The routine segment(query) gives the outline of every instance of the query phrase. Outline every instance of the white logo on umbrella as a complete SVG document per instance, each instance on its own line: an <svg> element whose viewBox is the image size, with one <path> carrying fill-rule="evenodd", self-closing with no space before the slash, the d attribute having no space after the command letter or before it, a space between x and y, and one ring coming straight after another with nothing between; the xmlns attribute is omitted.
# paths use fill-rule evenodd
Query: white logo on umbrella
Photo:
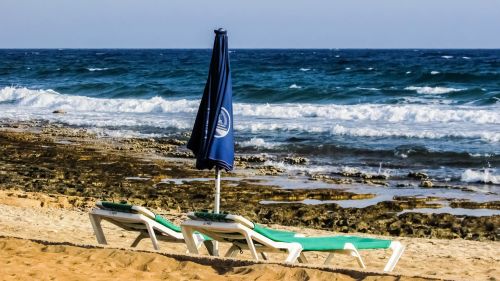
<svg viewBox="0 0 500 281"><path fill-rule="evenodd" d="M216 129L214 137L216 138L220 138L224 137L228 134L230 130L231 122L230 116L227 110L223 107L221 107L221 111L220 112Z"/></svg>

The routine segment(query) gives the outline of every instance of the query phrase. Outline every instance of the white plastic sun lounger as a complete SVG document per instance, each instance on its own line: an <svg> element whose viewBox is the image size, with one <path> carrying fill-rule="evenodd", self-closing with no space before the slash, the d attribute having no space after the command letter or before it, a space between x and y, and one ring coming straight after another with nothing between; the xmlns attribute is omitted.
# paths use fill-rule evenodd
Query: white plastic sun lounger
<svg viewBox="0 0 500 281"><path fill-rule="evenodd" d="M266 252L288 252L285 262L292 263L298 261L304 263L308 262L304 254L307 251L315 251L330 252L323 264L330 264L334 257L334 253L345 254L355 257L360 267L365 268L365 265L358 250L379 249L389 249L393 252L383 271L389 272L393 270L400 258L404 250L404 246L398 241L351 236L306 237L293 232L270 229L254 223L240 216L227 214L217 214L202 212L188 214L190 219L180 224L190 253L197 254L195 233L202 233L219 242L228 242L233 244L224 256L232 257L244 249L249 250L255 260L259 260L259 253L263 259L267 259Z"/></svg>
<svg viewBox="0 0 500 281"><path fill-rule="evenodd" d="M184 237L179 226L141 206L109 202L97 202L96 207L89 214L90 220L96 237L99 244L107 244L107 243L100 221L105 220L122 228L129 231L136 231L140 233L130 246L135 248L142 239L149 237L152 241L154 250L160 250L158 240L181 243L184 243ZM192 237L194 246L198 249L206 239L203 235L197 233Z"/></svg>

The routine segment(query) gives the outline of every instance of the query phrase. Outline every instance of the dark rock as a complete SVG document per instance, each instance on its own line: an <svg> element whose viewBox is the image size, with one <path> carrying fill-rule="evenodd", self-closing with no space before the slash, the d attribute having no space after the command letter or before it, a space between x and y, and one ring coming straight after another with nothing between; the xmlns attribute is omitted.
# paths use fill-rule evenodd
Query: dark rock
<svg viewBox="0 0 500 281"><path fill-rule="evenodd" d="M428 180L422 180L419 186L421 187L428 188L432 188L433 186L433 185L432 181Z"/></svg>
<svg viewBox="0 0 500 281"><path fill-rule="evenodd" d="M407 177L410 178L420 180L424 180L429 178L428 175L422 172L411 172L409 173L408 173Z"/></svg>
<svg viewBox="0 0 500 281"><path fill-rule="evenodd" d="M293 165L302 165L307 164L309 160L307 158L301 157L286 157L283 159L284 163L285 163Z"/></svg>
<svg viewBox="0 0 500 281"><path fill-rule="evenodd" d="M265 154L261 154L259 155L251 155L237 156L235 157L235 161L239 162L258 163L263 163L267 160L267 156Z"/></svg>

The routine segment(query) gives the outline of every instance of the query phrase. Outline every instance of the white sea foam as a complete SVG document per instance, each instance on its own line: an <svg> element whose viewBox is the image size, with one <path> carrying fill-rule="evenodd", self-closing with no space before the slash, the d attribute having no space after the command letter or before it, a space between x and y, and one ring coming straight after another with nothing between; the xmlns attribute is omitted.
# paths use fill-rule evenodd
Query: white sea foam
<svg viewBox="0 0 500 281"><path fill-rule="evenodd" d="M411 74L412 72L411 71L407 71L406 74Z"/></svg>
<svg viewBox="0 0 500 281"><path fill-rule="evenodd" d="M267 165L276 167L286 171L287 173L302 172L307 172L312 174L317 173L326 173L333 172L338 170L338 168L334 166L318 165L293 165L282 162L268 160L268 161L264 162L264 165Z"/></svg>
<svg viewBox="0 0 500 281"><path fill-rule="evenodd" d="M272 148L277 146L279 144L271 142L266 142L264 139L260 138L253 138L247 141L239 142L238 141L238 145L242 147L255 147Z"/></svg>
<svg viewBox="0 0 500 281"><path fill-rule="evenodd" d="M468 154L472 157L492 157L493 155L489 153L470 153Z"/></svg>
<svg viewBox="0 0 500 281"><path fill-rule="evenodd" d="M290 118L321 118L336 121L346 120L357 121L380 121L392 123L399 122L425 123L432 122L446 123L451 122L460 122L478 124L500 124L500 113L497 107L454 106L454 107L434 105L390 105L368 104L346 105L326 104L293 104L289 103L273 104L260 104L236 103L233 105L235 114L247 117ZM8 103L18 109L43 108L50 110L62 109L68 112L112 112L135 113L196 113L199 105L199 101L182 99L174 100L167 100L160 97L155 97L148 99L105 99L76 96L62 95L52 90L32 90L24 88L7 87L0 90L0 103Z"/></svg>
<svg viewBox="0 0 500 281"><path fill-rule="evenodd" d="M290 123L255 123L247 123L236 125L235 128L242 131L250 131L255 133L267 131L302 131L312 133L320 133L334 135L340 135L362 137L392 137L411 138L430 139L453 138L469 138L480 139L489 142L500 142L500 132L484 131L466 131L450 130L445 132L428 129L415 129L402 127L402 128L397 127L393 128L387 127L363 127L359 126L355 127L350 127L337 124L333 125L317 125Z"/></svg>
<svg viewBox="0 0 500 281"><path fill-rule="evenodd" d="M461 181L468 182L476 182L485 183L500 184L500 176L499 174L495 174L496 170L495 169L487 168L489 169L477 170L468 169L463 172L461 176Z"/></svg>
<svg viewBox="0 0 500 281"><path fill-rule="evenodd" d="M446 87L436 87L422 86L424 87L416 86L410 86L405 88L405 90L411 90L415 91L420 94L444 94L448 93L462 91L467 89L456 88Z"/></svg>
<svg viewBox="0 0 500 281"><path fill-rule="evenodd" d="M380 89L372 87L367 87L369 88L365 87L356 87L356 89L365 90L373 91L377 91L380 90Z"/></svg>
<svg viewBox="0 0 500 281"><path fill-rule="evenodd" d="M430 74L432 75L436 75L440 73L439 71L431 71Z"/></svg>
<svg viewBox="0 0 500 281"><path fill-rule="evenodd" d="M108 68L87 68L87 70L92 71L90 72L97 71L101 71L108 70Z"/></svg>
<svg viewBox="0 0 500 281"><path fill-rule="evenodd" d="M293 84L288 87L291 89L298 89L302 88L302 87L296 84Z"/></svg>
<svg viewBox="0 0 500 281"><path fill-rule="evenodd" d="M470 57L465 56L461 57L466 60L470 60Z"/></svg>
<svg viewBox="0 0 500 281"><path fill-rule="evenodd" d="M304 71L304 72L312 70L309 68L300 68L300 71Z"/></svg>
<svg viewBox="0 0 500 281"><path fill-rule="evenodd" d="M178 100L166 100L160 97L155 97L148 99L109 99L93 98L81 96L76 96L62 95L52 90L33 90L22 88L7 87L0 90L0 102L12 101L19 107L34 108L61 109L67 112L76 111L105 112L128 112L132 113L161 112L196 112L198 105L198 101L182 99Z"/></svg>
<svg viewBox="0 0 500 281"><path fill-rule="evenodd" d="M442 58L449 59L453 58L454 57L449 55L445 55L443 56L442 57Z"/></svg>
<svg viewBox="0 0 500 281"><path fill-rule="evenodd" d="M362 104L350 105L293 103L265 104L233 103L233 109L235 116L235 129L256 132L266 132L275 130L326 133L324 134L377 137L440 138L449 137L481 139L490 142L500 142L500 112L497 105L480 107L472 106L456 106L423 104L390 105L384 104ZM156 97L148 99L100 99L81 96L63 95L51 90L32 90L24 88L7 87L0 90L0 118L19 120L41 119L78 126L101 127L122 127L126 128L144 127L190 129L200 101L183 99L173 100ZM56 109L64 110L68 114L51 114ZM258 144L259 140L254 140L254 144Z"/></svg>
<svg viewBox="0 0 500 281"><path fill-rule="evenodd" d="M350 67L346 67L345 70L351 70L351 68Z"/></svg>

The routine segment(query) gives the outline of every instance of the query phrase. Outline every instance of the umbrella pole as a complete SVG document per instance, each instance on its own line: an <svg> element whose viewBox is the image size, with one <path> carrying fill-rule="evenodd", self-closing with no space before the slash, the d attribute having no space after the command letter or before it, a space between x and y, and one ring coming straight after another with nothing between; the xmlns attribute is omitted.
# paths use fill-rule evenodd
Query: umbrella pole
<svg viewBox="0 0 500 281"><path fill-rule="evenodd" d="M215 198L214 209L214 213L218 214L220 211L220 175L221 173L219 168L217 166L216 170L215 187Z"/></svg>
<svg viewBox="0 0 500 281"><path fill-rule="evenodd" d="M219 168L217 167L216 166L215 186L215 198L214 209L214 213L218 214L220 211L220 175L221 173ZM219 246L217 241L212 241L213 243L213 255L215 256L219 256Z"/></svg>

